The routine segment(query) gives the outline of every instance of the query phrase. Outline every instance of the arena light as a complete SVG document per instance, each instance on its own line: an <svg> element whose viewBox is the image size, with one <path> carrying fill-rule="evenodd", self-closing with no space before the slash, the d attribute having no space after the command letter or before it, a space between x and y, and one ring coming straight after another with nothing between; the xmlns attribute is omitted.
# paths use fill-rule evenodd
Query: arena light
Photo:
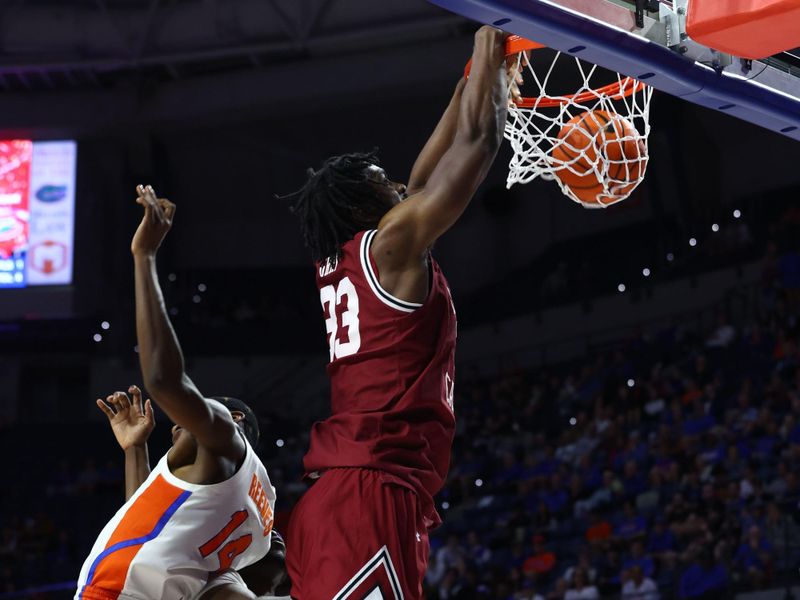
<svg viewBox="0 0 800 600"><path fill-rule="evenodd" d="M667 253L666 258L667 261L669 262L673 262L675 257L674 258L674 254L670 252L671 253Z"/></svg>
<svg viewBox="0 0 800 600"><path fill-rule="evenodd" d="M103 338L101 334L97 333L96 332L93 336L93 341L97 343L101 342Z"/></svg>
<svg viewBox="0 0 800 600"><path fill-rule="evenodd" d="M178 315L179 311L177 307L171 307L169 311L170 315L174 316Z"/></svg>
<svg viewBox="0 0 800 600"><path fill-rule="evenodd" d="M202 299L201 296L200 296L196 294L196 295L193 296L192 301L196 304L200 303Z"/></svg>
<svg viewBox="0 0 800 600"><path fill-rule="evenodd" d="M575 417L571 417L569 420L569 424L574 427L577 423L577 419Z"/></svg>
<svg viewBox="0 0 800 600"><path fill-rule="evenodd" d="M441 504L442 509L446 510L450 508L450 505L448 501L443 501Z"/></svg>
<svg viewBox="0 0 800 600"><path fill-rule="evenodd" d="M718 224L716 223L715 223L711 225L712 232L718 232L720 228Z"/></svg>
<svg viewBox="0 0 800 600"><path fill-rule="evenodd" d="M177 278L177 275L174 273L169 273L168 276L168 280L171 282L175 282Z"/></svg>
<svg viewBox="0 0 800 600"><path fill-rule="evenodd" d="M697 242L696 238L692 237L689 241L689 245L694 248L697 244Z"/></svg>
<svg viewBox="0 0 800 600"><path fill-rule="evenodd" d="M279 449L280 448L284 447L285 443L283 439L277 439L276 441L276 445Z"/></svg>
<svg viewBox="0 0 800 600"><path fill-rule="evenodd" d="M107 321L103 321L101 324L101 328L104 330L106 330L110 329L110 323Z"/></svg>
<svg viewBox="0 0 800 600"><path fill-rule="evenodd" d="M207 286L203 283L200 283L197 287L198 291L201 292L201 293L206 291L207 290Z"/></svg>
<svg viewBox="0 0 800 600"><path fill-rule="evenodd" d="M624 293L626 291L626 287L625 284L621 283L617 286L617 288L620 293Z"/></svg>
<svg viewBox="0 0 800 600"><path fill-rule="evenodd" d="M645 267L642 271L642 275L645 277L649 277L651 275L651 271L649 268Z"/></svg>
<svg viewBox="0 0 800 600"><path fill-rule="evenodd" d="M482 479L479 478L475 480L475 486L478 487L482 487L484 483Z"/></svg>
<svg viewBox="0 0 800 600"><path fill-rule="evenodd" d="M629 388L633 388L635 384L635 383L634 379L630 378L627 381L627 385Z"/></svg>
<svg viewBox="0 0 800 600"><path fill-rule="evenodd" d="M733 216L735 219L739 219L742 215L741 211L739 209L735 209L733 212Z"/></svg>

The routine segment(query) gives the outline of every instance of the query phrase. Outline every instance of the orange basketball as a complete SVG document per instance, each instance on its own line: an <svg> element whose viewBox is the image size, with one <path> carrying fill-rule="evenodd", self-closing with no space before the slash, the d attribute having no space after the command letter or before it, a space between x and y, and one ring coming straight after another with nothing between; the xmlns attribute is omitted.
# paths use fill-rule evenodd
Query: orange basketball
<svg viewBox="0 0 800 600"><path fill-rule="evenodd" d="M645 146L633 124L620 115L601 110L593 110L572 118L563 126L558 136L559 141L550 152L555 163L565 165L554 173L564 185L580 200L588 204L607 205L619 201L628 195L636 185L647 164L647 155ZM604 161L610 163L606 172L603 167ZM610 193L606 193L606 185Z"/></svg>

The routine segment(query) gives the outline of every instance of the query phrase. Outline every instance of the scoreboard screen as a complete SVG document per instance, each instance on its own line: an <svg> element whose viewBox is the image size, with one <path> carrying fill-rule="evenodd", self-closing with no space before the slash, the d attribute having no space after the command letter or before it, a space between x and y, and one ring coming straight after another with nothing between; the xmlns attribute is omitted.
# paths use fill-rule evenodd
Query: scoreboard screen
<svg viewBox="0 0 800 600"><path fill-rule="evenodd" d="M53 141L9 140L0 142L0 288L22 288L31 286L68 285L72 283L77 145L74 141Z"/></svg>

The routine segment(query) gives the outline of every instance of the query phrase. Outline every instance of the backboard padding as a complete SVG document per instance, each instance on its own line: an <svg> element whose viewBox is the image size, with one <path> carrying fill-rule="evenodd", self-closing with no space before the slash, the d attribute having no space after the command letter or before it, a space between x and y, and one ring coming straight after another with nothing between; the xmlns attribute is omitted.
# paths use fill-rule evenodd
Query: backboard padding
<svg viewBox="0 0 800 600"><path fill-rule="evenodd" d="M435 4L479 22L495 25L505 30L579 57L608 69L642 80L659 90L703 106L724 112L800 141L800 78L758 61L736 61L713 68L700 62L708 49L699 47L690 40L670 39L664 24L651 17L645 17L645 29L636 29L633 11L618 3L607 0L429 0ZM709 62L719 57L708 52Z"/></svg>

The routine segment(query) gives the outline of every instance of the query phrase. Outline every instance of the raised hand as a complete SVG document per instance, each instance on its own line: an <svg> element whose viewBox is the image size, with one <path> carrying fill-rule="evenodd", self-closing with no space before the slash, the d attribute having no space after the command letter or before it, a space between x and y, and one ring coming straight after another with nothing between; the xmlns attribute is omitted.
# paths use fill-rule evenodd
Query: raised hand
<svg viewBox="0 0 800 600"><path fill-rule="evenodd" d="M171 227L176 208L175 204L166 199L159 199L151 186L138 185L136 189L137 193L137 198L136 202L144 207L144 214L141 222L132 240L131 250L134 255L155 255L163 240Z"/></svg>
<svg viewBox="0 0 800 600"><path fill-rule="evenodd" d="M136 386L131 386L127 392L131 394L132 400L125 392L117 392L107 397L105 401L99 399L95 402L108 419L117 441L123 450L145 445L155 425L154 414L151 401L147 400L143 403L140 389Z"/></svg>

